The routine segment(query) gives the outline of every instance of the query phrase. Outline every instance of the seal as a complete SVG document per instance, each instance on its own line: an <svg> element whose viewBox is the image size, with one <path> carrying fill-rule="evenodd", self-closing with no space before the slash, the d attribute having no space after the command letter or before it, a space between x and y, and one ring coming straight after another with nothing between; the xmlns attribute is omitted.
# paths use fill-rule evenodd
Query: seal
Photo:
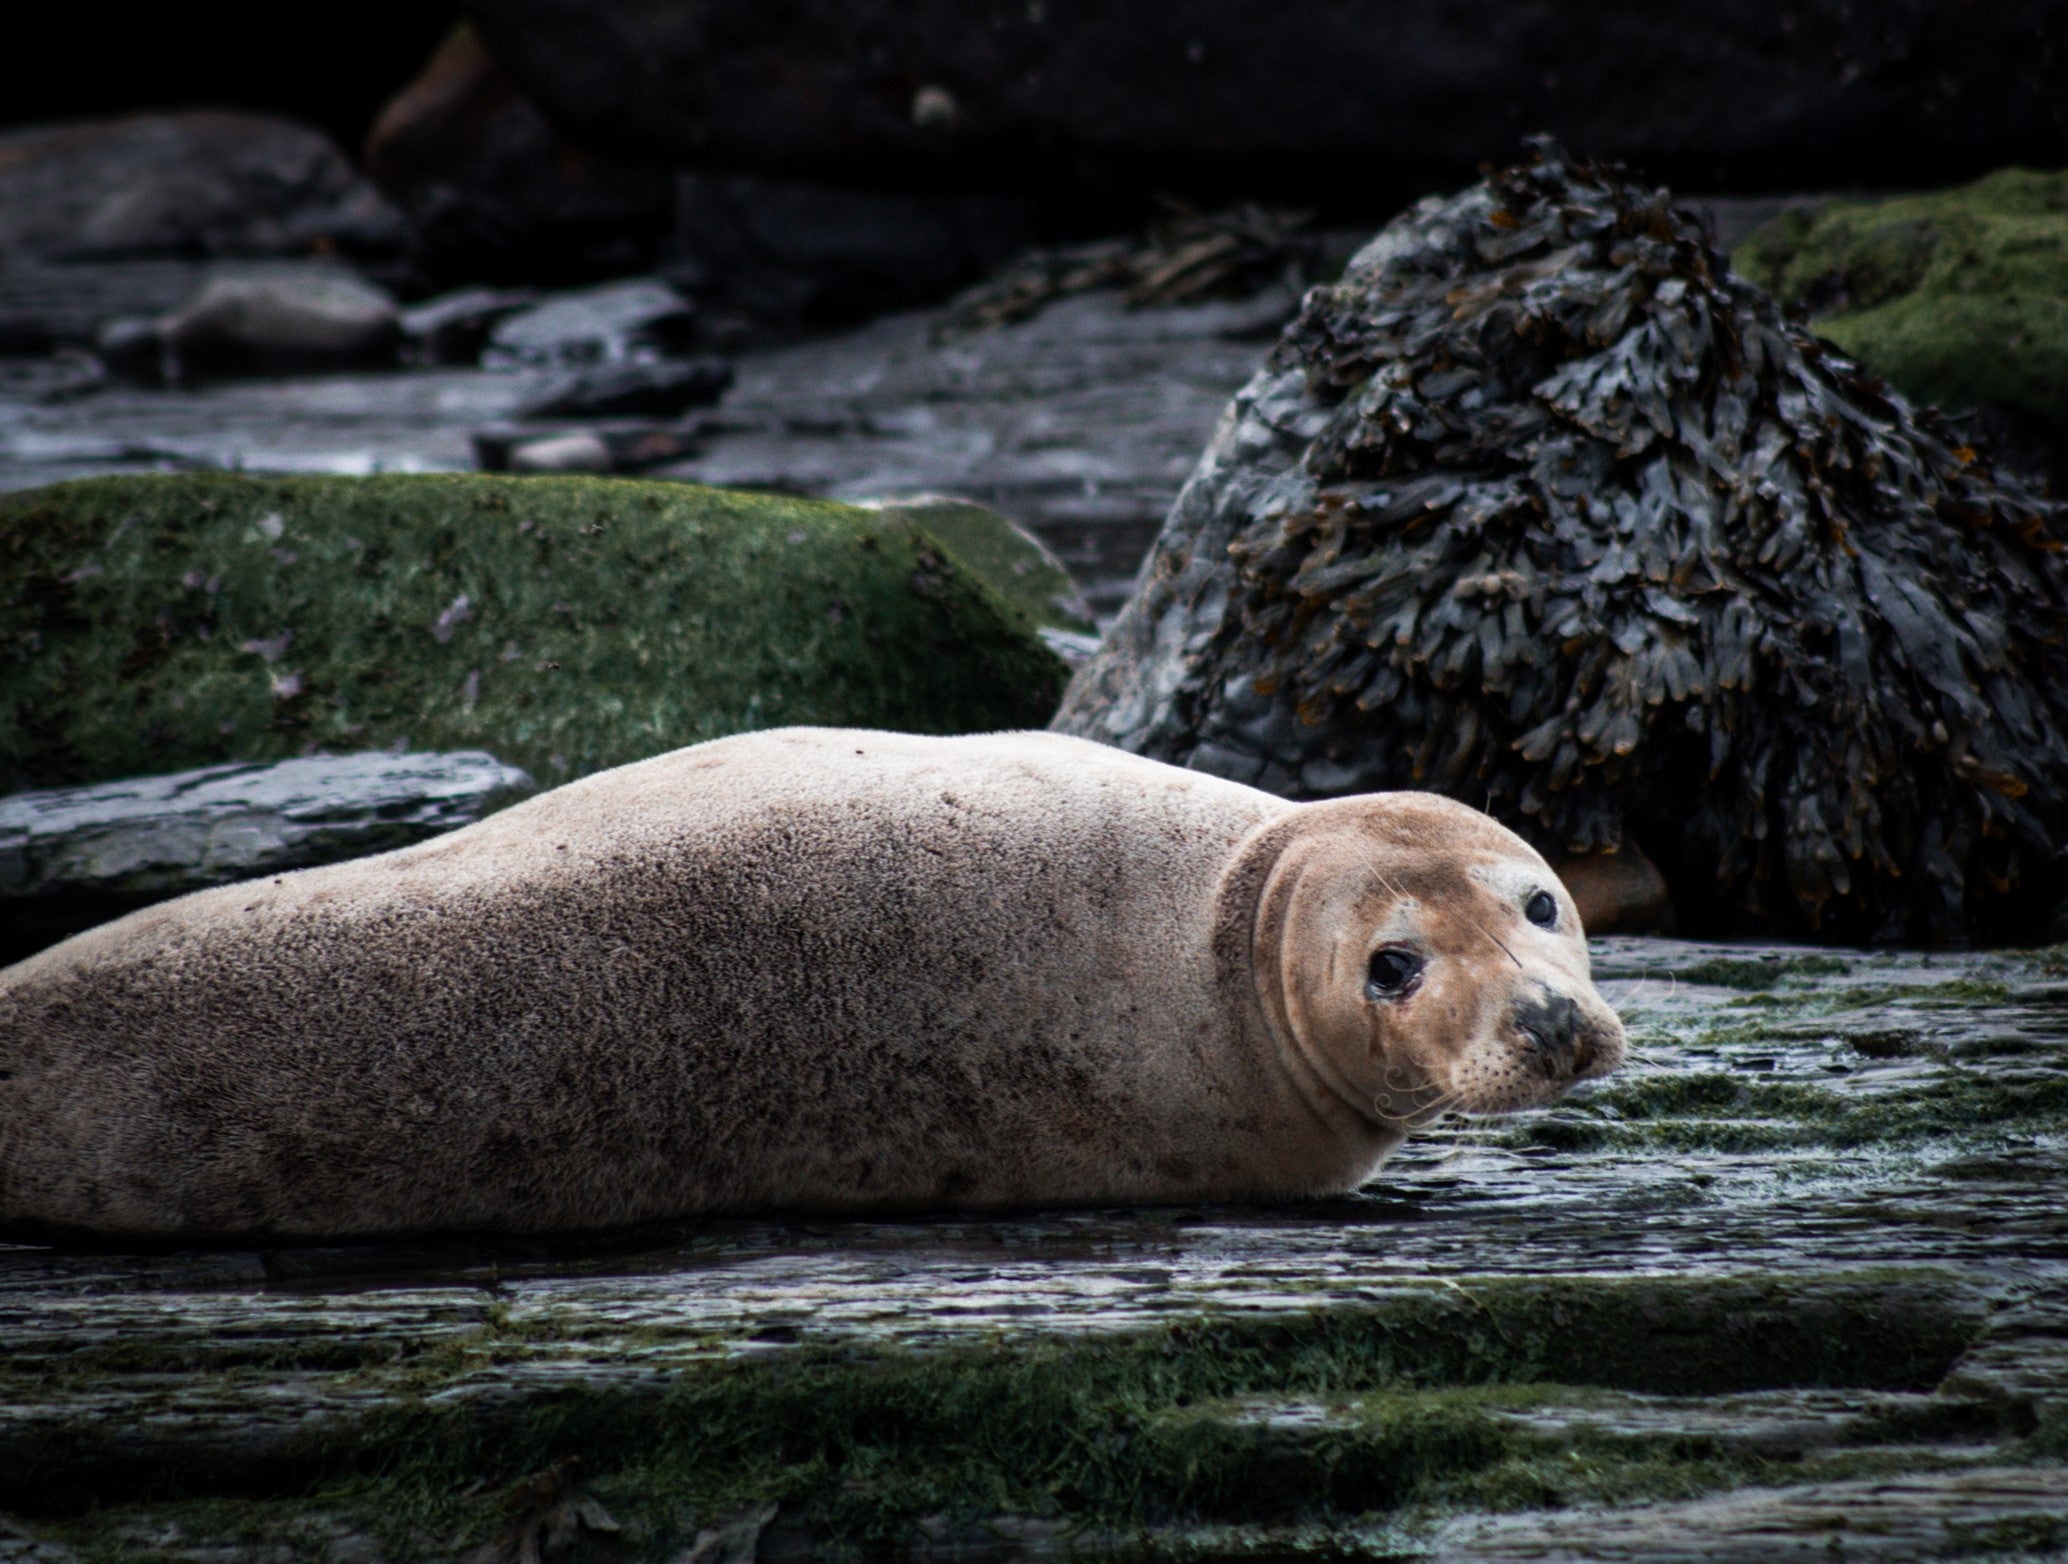
<svg viewBox="0 0 2068 1564"><path fill-rule="evenodd" d="M1394 792L1305 805L1074 738L1033 732L945 739L830 729L784 729L711 742L585 778L434 841L357 861L196 893L89 931L0 973L0 1229L166 1241L572 1230L720 1212L908 1210L1272 1198L1348 1190L1364 1180L1413 1125L1447 1109L1502 1111L1538 1103L1620 1061L1622 1027L1592 985L1573 901L1535 851L1484 815L1433 795Z"/></svg>

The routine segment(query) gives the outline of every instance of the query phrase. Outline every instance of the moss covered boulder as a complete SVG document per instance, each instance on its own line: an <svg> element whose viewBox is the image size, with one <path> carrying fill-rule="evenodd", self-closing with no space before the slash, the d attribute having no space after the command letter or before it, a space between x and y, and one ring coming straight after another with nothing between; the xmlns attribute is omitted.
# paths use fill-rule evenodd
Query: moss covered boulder
<svg viewBox="0 0 2068 1564"><path fill-rule="evenodd" d="M1039 629L1082 635L1096 631L1090 610L1066 566L1037 535L989 506L956 496L929 494L861 503L900 516L924 529L1024 614Z"/></svg>
<svg viewBox="0 0 2068 1564"><path fill-rule="evenodd" d="M0 788L47 787L323 749L485 749L552 782L728 733L793 723L846 724L942 733L1039 726L1051 712L1062 669L1023 616L905 516L813 501L635 481L440 475L360 478L185 475L84 480L0 497Z"/></svg>
<svg viewBox="0 0 2068 1564"><path fill-rule="evenodd" d="M1812 316L1817 330L1912 397L1951 408L1993 407L2010 416L2015 436L2059 448L2068 443L2068 173L2008 169L1957 190L1872 202L1847 202L1786 214L1748 238L1732 255L1734 268Z"/></svg>

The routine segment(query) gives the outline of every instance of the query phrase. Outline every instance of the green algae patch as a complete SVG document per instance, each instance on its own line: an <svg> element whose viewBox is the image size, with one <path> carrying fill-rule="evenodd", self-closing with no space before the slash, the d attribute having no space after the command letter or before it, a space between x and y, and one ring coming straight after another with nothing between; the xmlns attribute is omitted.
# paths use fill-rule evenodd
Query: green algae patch
<svg viewBox="0 0 2068 1564"><path fill-rule="evenodd" d="M999 512L975 502L943 496L921 496L881 503L873 508L903 517L930 534L1038 627L1086 634L1096 630L1080 591L1064 565L1040 539Z"/></svg>
<svg viewBox="0 0 2068 1564"><path fill-rule="evenodd" d="M1633 1151L1760 1152L1822 1147L1838 1150L1912 1146L1929 1141L1994 1143L2007 1136L2054 1132L2068 1121L2068 1078L2045 1070L2011 1074L1944 1065L1915 1081L1862 1096L1817 1085L1716 1072L1639 1076L1597 1088L1586 1097L1503 1132L1508 1143L1570 1152Z"/></svg>
<svg viewBox="0 0 2068 1564"><path fill-rule="evenodd" d="M431 476L259 478L216 474L88 479L0 498L0 788L66 785L230 761L391 746L488 750L551 783L709 738L797 722L950 734L1041 726L1059 695L1064 669L1021 614L907 517L846 506L674 484L559 477Z"/></svg>
<svg viewBox="0 0 2068 1564"><path fill-rule="evenodd" d="M1691 984L1702 984L1741 990L1768 990L1789 982L1847 973L1852 965L1842 957L1815 955L1782 956L1769 953L1742 958L1722 956L1705 958L1663 969L1660 975Z"/></svg>
<svg viewBox="0 0 2068 1564"><path fill-rule="evenodd" d="M480 1495L577 1455L608 1505L660 1527L667 1516L775 1502L829 1537L886 1545L926 1516L1050 1515L1084 1526L1129 1527L1249 1516L1245 1471L1271 1465L1278 1512L1354 1513L1418 1503L1545 1451L1544 1437L1495 1413L1560 1385L1680 1395L1799 1386L1916 1390L1933 1384L1980 1330L1982 1304L1956 1281L1931 1271L1811 1278L1489 1278L1406 1284L1295 1315L1205 1316L1127 1337L1025 1338L946 1350L812 1344L749 1356L687 1362L633 1389L563 1381L549 1393L511 1396L496 1388L501 1369L529 1361L542 1333L492 1318L476 1333L400 1366L369 1365L335 1382L340 1389L406 1377L414 1391L366 1417L299 1423L274 1445L153 1443L90 1415L50 1429L0 1471L0 1506L46 1515L74 1514L127 1497L297 1498L349 1491L425 1535L484 1525ZM1243 1399L1291 1396L1352 1403L1348 1415L1289 1433L1269 1419L1228 1414ZM19 1407L44 1404L37 1376L9 1374L0 1388ZM69 1364L64 1379L90 1391L92 1365ZM124 1357L120 1373L149 1373L152 1365ZM1639 1451L1631 1469L1665 1457Z"/></svg>
<svg viewBox="0 0 2068 1564"><path fill-rule="evenodd" d="M1914 398L1954 408L1995 405L2026 426L2058 437L2068 430L2068 173L2008 169L1956 190L1873 202L1848 202L1786 214L1748 238L1731 257L1735 268L1788 303L1807 309L1817 330Z"/></svg>

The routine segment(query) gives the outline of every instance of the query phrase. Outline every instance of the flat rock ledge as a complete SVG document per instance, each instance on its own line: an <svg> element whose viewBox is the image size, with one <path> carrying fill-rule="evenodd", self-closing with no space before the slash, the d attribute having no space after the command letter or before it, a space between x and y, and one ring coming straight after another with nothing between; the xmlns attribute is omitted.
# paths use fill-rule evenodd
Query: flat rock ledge
<svg viewBox="0 0 2068 1564"><path fill-rule="evenodd" d="M373 752L300 757L272 763L229 764L93 785L30 791L0 798L0 960L10 960L135 907L220 884L319 865L396 848L467 825L535 790L530 775L483 752Z"/></svg>
<svg viewBox="0 0 2068 1564"><path fill-rule="evenodd" d="M0 1245L0 1512L0 1559L370 1560L947 1558L1733 1560L2036 1556L2068 1545L2068 950L1926 955L1597 939L1595 975L1631 1027L1631 1066L1547 1113L1438 1126L1354 1196L1279 1207L1092 1211L907 1221L711 1221L551 1242L493 1239L140 1253Z"/></svg>

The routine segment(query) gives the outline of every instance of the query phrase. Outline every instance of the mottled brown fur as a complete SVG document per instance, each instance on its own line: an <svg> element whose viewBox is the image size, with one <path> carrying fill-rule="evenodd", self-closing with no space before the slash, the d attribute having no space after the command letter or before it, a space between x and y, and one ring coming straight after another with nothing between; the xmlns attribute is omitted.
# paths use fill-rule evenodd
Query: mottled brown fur
<svg viewBox="0 0 2068 1564"><path fill-rule="evenodd" d="M945 739L799 728L718 741L596 775L418 848L182 898L85 934L0 974L0 1226L155 1238L573 1229L714 1211L989 1207L1281 1195L1354 1186L1398 1140L1405 1105L1378 1055L1406 1047L1365 1018L1353 1039L1307 1037L1252 967L1286 920L1257 917L1311 823L1341 856L1411 877L1428 857L1534 854L1472 810L1412 794L1298 807L1247 788L1051 734ZM1464 954L1456 990L1511 988L1488 945ZM1432 869L1408 890L1440 902L1468 881Z"/></svg>

